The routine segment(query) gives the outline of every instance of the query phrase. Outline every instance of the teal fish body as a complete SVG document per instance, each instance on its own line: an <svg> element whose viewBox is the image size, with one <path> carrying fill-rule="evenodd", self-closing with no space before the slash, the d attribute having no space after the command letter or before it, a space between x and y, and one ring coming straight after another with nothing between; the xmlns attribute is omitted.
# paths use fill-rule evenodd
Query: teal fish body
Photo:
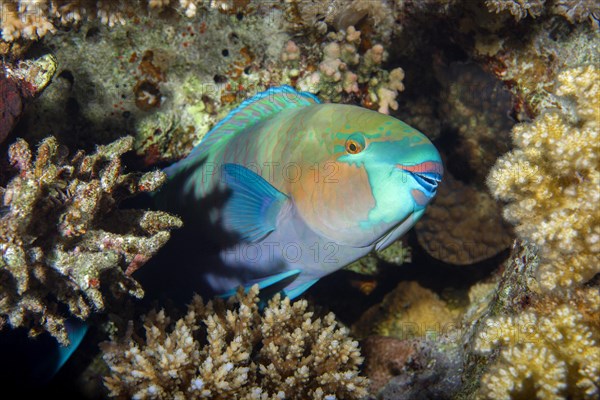
<svg viewBox="0 0 600 400"><path fill-rule="evenodd" d="M195 225L194 214L209 214L211 224L226 233L229 239L220 241L218 263L199 265L200 276L213 291L227 295L238 287L258 283L261 289L282 290L291 298L296 297L322 277L349 264L373 250L380 250L391 244L415 224L435 194L443 172L440 155L426 136L395 118L355 106L336 104L322 104L312 95L284 86L270 89L246 101L218 124L186 158L166 169L170 181L157 195L158 202L170 210L190 217L191 232L207 228ZM218 206L198 209L198 203L220 192L224 197Z"/></svg>

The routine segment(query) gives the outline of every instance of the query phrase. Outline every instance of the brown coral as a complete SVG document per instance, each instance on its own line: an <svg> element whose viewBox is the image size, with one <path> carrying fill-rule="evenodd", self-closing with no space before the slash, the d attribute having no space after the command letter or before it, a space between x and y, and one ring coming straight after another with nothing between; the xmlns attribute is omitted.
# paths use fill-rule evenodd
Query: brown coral
<svg viewBox="0 0 600 400"><path fill-rule="evenodd" d="M349 339L347 328L339 327L332 313L322 318L314 318L305 299L291 304L289 298L281 299L279 295L270 300L261 315L258 309L258 286L253 286L246 295L241 290L226 303L221 299L205 304L199 296L195 296L186 315L173 324L163 311L150 313L145 320L146 340L134 339L130 331L124 341L103 344L104 356L112 374L104 379L112 397L145 399L188 399L206 398L219 399L358 399L366 395L366 379L358 376L358 365L362 362L356 341Z"/></svg>
<svg viewBox="0 0 600 400"><path fill-rule="evenodd" d="M516 20L520 20L528 16L528 15L535 18L539 16L544 12L546 0L486 0L485 3L489 10L498 13L506 11L513 15Z"/></svg>
<svg viewBox="0 0 600 400"><path fill-rule="evenodd" d="M123 174L120 156L132 148L133 138L126 137L106 146L99 146L94 154L86 155L81 151L76 153L70 161L66 161L66 149L58 145L55 139L51 137L41 143L34 161L28 144L20 138L9 150L10 161L18 173L5 188L0 188L3 205L7 210L0 219L0 325L6 321L13 327L28 327L32 336L46 330L64 344L69 343L63 323L67 315L86 319L91 311L104 309L106 298L118 298L126 294L141 297L144 291L130 275L159 249L170 238L169 230L182 225L180 219L163 212L132 210L115 210L119 201L138 192L156 190L165 179L164 173L158 171L141 174Z"/></svg>
<svg viewBox="0 0 600 400"><path fill-rule="evenodd" d="M475 263L492 257L509 247L513 239L512 231L509 225L502 220L501 208L488 193L473 186L462 183L447 173L436 197L436 202L429 206L427 212L415 228L419 244L433 257L448 263L459 265L466 265Z"/></svg>
<svg viewBox="0 0 600 400"><path fill-rule="evenodd" d="M454 310L449 309L447 304L434 293L428 289L421 287L418 282L402 282L384 298L383 302L367 310L353 326L353 330L360 338L373 334L396 337L402 339L419 337L436 338L451 331L456 328L458 313Z"/></svg>

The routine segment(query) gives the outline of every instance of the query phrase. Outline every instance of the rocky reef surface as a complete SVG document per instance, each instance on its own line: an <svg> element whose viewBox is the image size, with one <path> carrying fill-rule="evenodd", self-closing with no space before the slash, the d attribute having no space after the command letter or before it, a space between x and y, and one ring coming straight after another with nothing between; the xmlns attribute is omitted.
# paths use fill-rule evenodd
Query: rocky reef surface
<svg viewBox="0 0 600 400"><path fill-rule="evenodd" d="M0 336L10 329L21 329L31 336L49 335L66 345L66 319L92 319L96 326L61 372L42 390L86 398L177 399L181 398L450 399L569 398L594 399L600 396L600 53L600 8L596 1L576 0L463 1L449 0L334 0L330 1L168 0L101 2L86 0L0 0ZM176 216L127 205L131 197L157 189L165 178L159 168L185 156L220 119L252 94L283 83L315 94L324 101L355 104L395 116L430 136L443 155L446 174L436 200L412 232L383 252L372 254L313 286L300 301L292 302L276 297L259 313L255 289L228 302L191 299L187 313L168 303L163 312L133 299L144 296L136 275L182 223Z"/></svg>

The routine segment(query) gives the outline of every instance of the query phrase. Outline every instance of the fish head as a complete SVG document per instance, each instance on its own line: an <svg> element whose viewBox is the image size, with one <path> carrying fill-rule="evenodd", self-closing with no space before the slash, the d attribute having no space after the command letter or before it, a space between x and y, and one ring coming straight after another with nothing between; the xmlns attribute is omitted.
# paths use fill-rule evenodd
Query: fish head
<svg viewBox="0 0 600 400"><path fill-rule="evenodd" d="M305 165L304 178L296 188L293 197L301 214L312 229L340 244L356 247L374 246L377 250L385 248L414 225L436 193L437 187L442 178L443 170L440 154L432 143L424 134L395 118L370 110L353 106L328 104L312 116L312 121L307 122L308 128L318 140L307 138L309 145L303 147L302 161Z"/></svg>

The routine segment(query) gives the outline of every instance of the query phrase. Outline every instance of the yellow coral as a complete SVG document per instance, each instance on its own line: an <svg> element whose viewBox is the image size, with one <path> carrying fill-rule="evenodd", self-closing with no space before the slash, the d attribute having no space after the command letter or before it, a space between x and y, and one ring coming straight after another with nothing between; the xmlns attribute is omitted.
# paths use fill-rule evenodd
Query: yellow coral
<svg viewBox="0 0 600 400"><path fill-rule="evenodd" d="M112 373L104 380L112 396L141 399L196 399L200 398L223 399L357 399L366 396L367 379L358 376L358 365L362 362L357 343L349 338L347 328L339 327L332 313L322 318L314 318L305 299L292 304L288 298L282 299L277 295L270 300L262 315L258 310L258 286L254 285L245 296L239 290L235 299L226 304L221 300L204 304L199 296L195 297L186 314L171 328L170 320L163 311L151 313L145 321L146 341L132 339L130 331L125 342L103 344L104 357Z"/></svg>
<svg viewBox="0 0 600 400"><path fill-rule="evenodd" d="M544 297L538 306L542 307L543 311L552 311L546 315L535 306L515 317L500 317L486 321L486 327L480 332L476 342L476 349L483 354L490 353L498 344L504 347L496 364L483 376L480 394L483 398L499 399L520 398L559 399L568 397L589 399L596 398L600 392L600 347L597 336L598 331L586 316L580 309L585 309L587 313L597 314L600 306L600 295L597 288L585 289L563 302Z"/></svg>
<svg viewBox="0 0 600 400"><path fill-rule="evenodd" d="M531 125L526 123L515 126L512 133L516 149L499 159L488 177L488 185L496 197L510 202L504 212L505 218L516 225L516 232L520 237L533 242L540 247L541 261L539 275L541 286L551 289L557 286L568 287L588 280L600 271L600 214L597 209L600 198L600 142L599 138L600 122L600 70L594 65L565 70L558 78L560 85L556 91L557 95L574 97L575 115L568 115L569 104L561 111L548 112L540 116Z"/></svg>
<svg viewBox="0 0 600 400"><path fill-rule="evenodd" d="M402 339L421 337L432 339L453 331L457 326L458 310L453 310L449 308L447 303L439 298L434 292L421 286L416 282L402 282L384 298L383 302L367 310L353 326L353 332L362 337L374 334L384 336L390 336Z"/></svg>

